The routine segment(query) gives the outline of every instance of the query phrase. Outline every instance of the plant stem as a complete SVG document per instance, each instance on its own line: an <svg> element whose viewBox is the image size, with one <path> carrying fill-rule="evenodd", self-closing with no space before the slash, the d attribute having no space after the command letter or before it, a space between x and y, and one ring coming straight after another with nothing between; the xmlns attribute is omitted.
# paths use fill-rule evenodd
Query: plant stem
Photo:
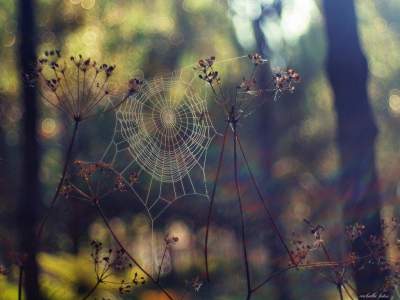
<svg viewBox="0 0 400 300"><path fill-rule="evenodd" d="M253 293L269 282L271 280L277 276L278 276L296 267L294 266L290 266L284 269L279 270L275 272L270 275L259 284L255 287L252 289L252 293Z"/></svg>
<svg viewBox="0 0 400 300"><path fill-rule="evenodd" d="M21 264L21 266L19 266L19 273L18 290L18 300L21 300L22 298L22 284L23 278L24 268Z"/></svg>
<svg viewBox="0 0 400 300"><path fill-rule="evenodd" d="M167 248L167 245L165 245L162 257L159 268L156 281L159 282L161 273L162 266L164 262L165 257Z"/></svg>
<svg viewBox="0 0 400 300"><path fill-rule="evenodd" d="M56 189L55 194L54 194L47 212L45 216L39 226L39 228L37 234L37 238L40 239L42 235L47 221L50 216L53 209L55 205L59 195L65 179L68 168L69 165L71 160L73 147L75 142L78 130L80 120L75 120L74 127L71 139L66 153L65 160L62 172L62 175Z"/></svg>
<svg viewBox="0 0 400 300"><path fill-rule="evenodd" d="M234 157L234 177L235 185L239 206L240 214L241 228L243 257L245 266L246 279L247 285L247 300L251 299L252 290L251 286L250 271L247 252L246 235L245 228L244 213L241 199L240 192L238 176L237 150L237 134L236 119L231 120L233 127L233 135ZM235 118L234 108L233 106L232 111L231 118Z"/></svg>
<svg viewBox="0 0 400 300"><path fill-rule="evenodd" d="M112 236L114 240L124 252L131 261L149 278L170 300L174 300L174 298L169 294L167 290L162 287L159 282L152 277L138 262L126 249L115 233L111 227L107 218L101 208L98 202L94 202L94 204L99 214L108 230Z"/></svg>
<svg viewBox="0 0 400 300"><path fill-rule="evenodd" d="M343 261L337 261L335 262L331 260L327 260L329 261L323 261L311 263L301 264L292 265L285 268L277 271L271 274L259 284L252 289L253 293L269 282L269 281L275 277L288 271L294 269L310 269L331 268L336 268L340 266L348 264L349 262L345 260ZM349 287L355 292L354 288L352 288L350 284ZM344 284L343 287L346 291L346 287ZM365 258L370 256L368 256L360 258L361 259Z"/></svg>
<svg viewBox="0 0 400 300"><path fill-rule="evenodd" d="M101 280L97 280L96 284L94 285L82 299L83 300L85 300L89 298L95 291L101 282Z"/></svg>
<svg viewBox="0 0 400 300"><path fill-rule="evenodd" d="M338 292L340 297L340 300L341 300L345 299L343 297L341 286L341 285L337 285Z"/></svg>
<svg viewBox="0 0 400 300"><path fill-rule="evenodd" d="M220 151L217 169L214 181L211 195L210 200L209 208L208 212L206 229L205 238L204 253L205 261L206 277L208 282L210 282L209 270L208 261L208 243L209 231L211 219L212 211L214 203L216 190L217 187L223 160L224 153L227 136L229 126L228 122L224 130L223 139L223 143Z"/></svg>
<svg viewBox="0 0 400 300"><path fill-rule="evenodd" d="M342 286L345 292L350 299L350 300L354 300L354 299L351 295L350 291L347 290L349 289L347 289L345 284L342 285ZM353 291L356 295L356 291L354 290ZM353 288L349 285L349 286L351 289Z"/></svg>
<svg viewBox="0 0 400 300"><path fill-rule="evenodd" d="M256 181L253 173L251 169L244 150L240 141L239 137L237 137L237 142L239 146L241 152L251 180L256 190L259 199L272 225L273 229L278 237L281 243L285 249L290 259L292 264L296 265L295 261L289 249L289 248L284 240L283 236L280 231L273 217L272 213L269 209L264 198L258 185Z"/></svg>

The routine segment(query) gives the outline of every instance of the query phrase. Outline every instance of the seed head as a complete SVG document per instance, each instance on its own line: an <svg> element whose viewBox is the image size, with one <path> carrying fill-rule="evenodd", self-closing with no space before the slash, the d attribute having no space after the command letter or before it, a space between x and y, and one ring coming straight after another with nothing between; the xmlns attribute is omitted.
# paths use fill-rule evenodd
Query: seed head
<svg viewBox="0 0 400 300"><path fill-rule="evenodd" d="M37 82L41 96L45 101L63 112L76 121L82 121L98 113L100 107L104 106L110 98L113 93L110 89L110 80L116 68L115 65L104 64L99 64L89 57L85 58L80 54L76 56L71 56L69 60L62 57L60 50L47 50L37 61L37 65L35 71L28 77L32 81ZM133 89L130 85L127 94L133 94L138 89ZM125 95L121 101L128 99Z"/></svg>

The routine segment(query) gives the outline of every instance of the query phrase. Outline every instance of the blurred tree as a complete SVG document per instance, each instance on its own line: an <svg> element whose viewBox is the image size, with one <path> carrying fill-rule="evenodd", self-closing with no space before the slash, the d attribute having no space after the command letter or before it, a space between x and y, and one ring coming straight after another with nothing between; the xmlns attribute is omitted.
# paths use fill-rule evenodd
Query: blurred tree
<svg viewBox="0 0 400 300"><path fill-rule="evenodd" d="M18 5L19 61L21 73L21 91L22 103L24 111L22 121L22 130L21 143L23 146L22 178L20 192L20 199L18 211L18 224L20 232L20 250L25 256L23 267L25 275L23 281L27 300L38 300L43 299L39 287L38 278L39 270L36 258L37 253L36 226L38 206L40 205L39 168L40 163L39 152L39 148L37 138L37 128L38 112L36 94L36 89L29 86L25 81L25 75L32 73L36 59L35 54L36 45L35 24L34 16L35 6L34 0L19 0Z"/></svg>
<svg viewBox="0 0 400 300"><path fill-rule="evenodd" d="M274 181L272 171L274 162L277 158L274 145L277 145L277 124L275 102L266 101L259 116L256 121L258 129L256 133L264 132L262 136L257 138L260 149L263 149L264 154L262 157L262 175L263 173L262 182L270 183ZM253 21L253 28L256 44L256 52L267 58L271 56L270 50L268 46L267 38L262 31L262 23L267 19L270 14L279 14L281 6L281 0L274 1L273 5L263 5L260 16ZM274 201L280 192L279 186L267 184L268 193L267 202L271 209L273 214L277 216L281 215L284 208L281 201ZM268 240L267 247L270 253L271 257L277 258L287 256L282 245L273 231L270 225L268 231L272 233L268 235ZM291 299L290 292L291 288L281 288L284 283L287 287L288 278L286 274L276 277L273 281L275 292L275 299L283 300L287 300ZM272 77L271 70L264 68L257 79L261 88L266 89L268 88L267 84ZM271 268L273 272L280 270L287 265L274 258L271 263ZM272 97L269 95L264 95L264 97ZM265 218L268 216L262 216Z"/></svg>
<svg viewBox="0 0 400 300"><path fill-rule="evenodd" d="M344 202L344 216L346 225L358 222L366 225L366 236L372 235L381 236L380 217L381 199L375 163L375 141L378 131L375 124L368 98L367 90L368 68L367 62L360 45L357 28L356 14L353 0L324 0L323 5L325 15L328 43L327 70L334 93L338 127L337 132L337 139L341 161L340 195ZM376 264L369 264L361 270L355 266L354 271L354 277L359 295L378 291L383 285L385 275ZM358 256L363 257L369 253L368 248L362 240L358 239L351 245L352 249Z"/></svg>

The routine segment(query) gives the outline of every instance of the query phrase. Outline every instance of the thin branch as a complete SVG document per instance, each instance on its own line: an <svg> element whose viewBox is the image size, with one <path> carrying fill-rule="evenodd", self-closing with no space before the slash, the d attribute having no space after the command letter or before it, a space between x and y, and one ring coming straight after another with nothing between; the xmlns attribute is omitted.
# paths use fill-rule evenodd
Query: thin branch
<svg viewBox="0 0 400 300"><path fill-rule="evenodd" d="M296 267L294 266L289 266L289 267L279 270L275 272L270 275L259 284L252 289L252 293L253 293L269 282L269 281L278 276Z"/></svg>
<svg viewBox="0 0 400 300"><path fill-rule="evenodd" d="M240 192L238 176L237 150L237 136L236 119L231 120L233 127L233 131L234 165L234 178L236 191L239 207L240 212L241 230L242 244L243 256L245 267L246 278L247 288L247 299L251 298L252 289L251 286L250 269L248 260L247 249L246 234L245 229L244 212ZM235 118L234 112L235 114L234 107L232 109L231 118Z"/></svg>
<svg viewBox="0 0 400 300"><path fill-rule="evenodd" d="M253 173L251 169L246 155L243 147L238 136L237 138L237 142L239 146L241 152L251 180L256 190L259 199L272 225L274 230L278 237L281 243L284 247L293 265L297 265L290 251L288 246L284 240L283 236L274 220L272 213L269 209L264 198L258 185L256 181Z"/></svg>
<svg viewBox="0 0 400 300"><path fill-rule="evenodd" d="M340 262L326 261L322 261L320 262L316 262L312 263L302 264L291 265L283 269L274 272L267 277L259 284L255 286L252 290L253 293L262 287L274 278L290 270L295 269L313 269L328 268L332 268L337 267L346 263L348 262L344 261Z"/></svg>
<svg viewBox="0 0 400 300"><path fill-rule="evenodd" d="M114 105L111 104L111 107L108 108L103 111L95 113L89 113L94 109L92 109L86 113L89 115L84 116L84 120L85 120L98 116L105 114L111 111L115 111L118 108L124 103L128 100L131 95L129 93L123 97L121 101L118 102Z"/></svg>
<svg viewBox="0 0 400 300"><path fill-rule="evenodd" d="M210 203L208 212L207 221L206 231L205 236L205 240L204 251L205 261L206 277L208 282L210 282L209 270L208 261L208 243L209 231L211 219L212 211L215 198L216 189L217 187L221 169L222 166L225 147L227 136L229 126L228 122L224 130L223 139L223 143L220 151L217 169L215 177L213 184L213 187L210 199Z"/></svg>
<svg viewBox="0 0 400 300"><path fill-rule="evenodd" d="M18 289L18 300L21 300L22 298L22 288L23 278L24 268L21 264L21 266L19 266L19 272Z"/></svg>
<svg viewBox="0 0 400 300"><path fill-rule="evenodd" d="M82 300L86 300L87 299L94 293L101 282L101 280L97 280L96 284L94 285L82 299Z"/></svg>
<svg viewBox="0 0 400 300"><path fill-rule="evenodd" d="M101 208L98 202L95 202L94 204L99 214L108 230L112 236L114 240L132 262L150 279L170 300L174 300L174 298L169 294L167 290L162 287L159 282L152 277L149 272L146 271L130 253L128 252L111 227L107 218Z"/></svg>
<svg viewBox="0 0 400 300"><path fill-rule="evenodd" d="M78 130L80 120L75 120L73 132L66 154L66 156L61 177L54 195L51 201L50 206L45 216L39 226L39 228L37 234L37 238L40 239L43 233L44 228L49 217L55 205L59 195L64 182L65 178L71 159L72 155L72 151L76 138Z"/></svg>
<svg viewBox="0 0 400 300"><path fill-rule="evenodd" d="M342 285L338 284L340 285L337 285L338 292L340 297L340 300L341 300L345 299L343 297L342 289Z"/></svg>
<svg viewBox="0 0 400 300"><path fill-rule="evenodd" d="M162 258L160 264L158 272L156 281L159 282L161 274L162 266L164 262L165 257L167 249L167 245L165 245L163 252Z"/></svg>

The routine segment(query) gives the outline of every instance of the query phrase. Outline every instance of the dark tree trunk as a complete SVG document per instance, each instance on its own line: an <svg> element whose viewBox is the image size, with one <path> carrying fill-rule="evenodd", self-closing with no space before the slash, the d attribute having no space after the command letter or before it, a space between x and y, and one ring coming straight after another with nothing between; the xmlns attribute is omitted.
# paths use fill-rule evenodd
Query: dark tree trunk
<svg viewBox="0 0 400 300"><path fill-rule="evenodd" d="M344 202L344 216L346 225L358 222L366 226L366 236L373 235L382 236L382 231L380 225L380 196L375 163L375 154L374 149L376 136L378 132L368 99L367 89L368 71L367 61L361 48L358 35L355 9L353 0L324 0L323 5L325 14L328 45L327 70L334 94L337 117L337 141L340 154L341 164L340 195ZM386 274L379 271L376 265L369 265L361 271L354 267L354 277L359 295L377 291L381 288ZM350 246L358 256L368 255L368 249L363 242L358 240Z"/></svg>
<svg viewBox="0 0 400 300"><path fill-rule="evenodd" d="M25 83L24 79L26 74L31 73L34 66L35 58L35 35L34 4L33 0L18 0L19 9L18 16L19 46L19 60L22 78L21 90L22 104L24 112L22 121L21 140L21 144L23 148L22 157L22 176L20 192L21 193L18 211L18 222L21 252L26 255L26 260L24 264L24 286L27 300L38 300L42 299L39 288L38 277L38 265L36 260L37 248L37 242L35 236L35 232L37 217L37 211L40 204L39 171L39 153L37 137L37 125L38 113L36 95L36 90Z"/></svg>

